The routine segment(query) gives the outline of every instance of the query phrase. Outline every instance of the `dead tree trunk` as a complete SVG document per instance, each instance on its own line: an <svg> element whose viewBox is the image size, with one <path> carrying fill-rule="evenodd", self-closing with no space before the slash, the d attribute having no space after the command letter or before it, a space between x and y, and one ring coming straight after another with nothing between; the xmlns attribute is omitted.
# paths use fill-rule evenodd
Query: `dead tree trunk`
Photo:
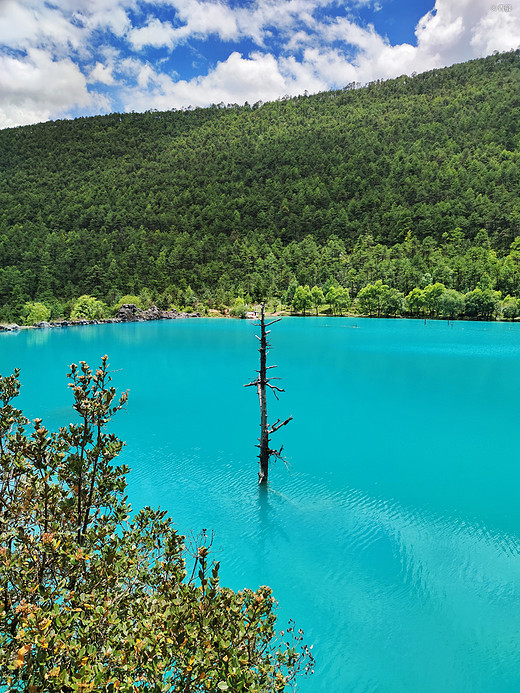
<svg viewBox="0 0 520 693"><path fill-rule="evenodd" d="M271 456L282 459L283 444L279 450L270 449L270 435L289 422L292 416L282 422L279 418L271 427L268 424L266 391L269 386L278 400L277 392L283 392L283 389L271 384L270 380L279 379L274 377L267 378L267 369L277 368L273 366L267 366L267 356L270 345L266 336L271 332L265 328L281 320L279 318L266 324L264 303L261 307L260 336L256 335L260 342L260 368L256 379L245 385L245 387L256 386L259 400L261 419L261 433L258 446L260 450L259 457L260 468L259 475L259 484L268 482L269 461Z"/></svg>

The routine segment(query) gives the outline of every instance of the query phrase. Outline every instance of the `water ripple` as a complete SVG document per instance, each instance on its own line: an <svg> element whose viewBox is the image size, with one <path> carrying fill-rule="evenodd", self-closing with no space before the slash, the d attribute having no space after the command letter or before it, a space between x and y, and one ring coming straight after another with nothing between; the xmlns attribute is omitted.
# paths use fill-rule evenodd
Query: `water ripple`
<svg viewBox="0 0 520 693"><path fill-rule="evenodd" d="M222 565L222 582L236 588L270 584L278 600L281 627L290 616L306 631L306 641L315 645L318 675L300 684L301 693L518 693L520 689L520 530L517 497L520 475L511 431L516 430L520 381L520 325L458 323L446 330L446 324L356 319L357 329L345 329L353 320L284 320L276 329L276 357L286 390L281 414L293 413L294 423L284 431L283 440L295 463L291 473L275 466L268 492L257 487L254 441L247 432L256 424L257 402L242 387L245 374L255 369L251 326L235 321L202 321L104 327L100 330L39 333L49 344L39 344L37 359L27 334L2 340L2 372L22 365L26 413L59 419L70 396L59 398L56 382L64 382L65 364L83 359L93 364L108 350L115 368L124 368L115 385L131 388L130 406L116 421L129 445L121 460L134 468L129 478L129 495L134 507L161 506L169 511L183 534L215 530L213 549ZM215 393L215 380L229 384Z"/></svg>

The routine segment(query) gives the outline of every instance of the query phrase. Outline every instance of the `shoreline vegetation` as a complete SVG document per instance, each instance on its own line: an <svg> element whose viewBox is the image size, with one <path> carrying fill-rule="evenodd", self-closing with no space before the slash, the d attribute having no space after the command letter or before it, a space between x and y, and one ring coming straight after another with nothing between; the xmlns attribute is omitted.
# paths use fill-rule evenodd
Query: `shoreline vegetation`
<svg viewBox="0 0 520 693"><path fill-rule="evenodd" d="M429 284L422 288L414 288L407 296L379 280L362 288L352 301L348 289L340 286L331 286L325 295L321 288L298 285L289 288L284 297L284 302L276 299L265 302L266 313L272 316L317 317L363 317L436 320L493 320L514 322L520 315L520 299L509 295L503 298L500 292L484 285L464 294L448 288L441 283ZM232 305L213 308L193 297L192 305L179 308L170 305L167 310L162 310L152 303L149 292L145 290L141 296L124 296L111 308L94 297L85 295L76 300L66 318L62 315L51 318L52 308L44 303L26 302L20 321L24 324L12 323L0 323L0 331L9 332L25 329L59 328L91 325L207 317L216 318L257 319L261 305L248 297L237 297Z"/></svg>

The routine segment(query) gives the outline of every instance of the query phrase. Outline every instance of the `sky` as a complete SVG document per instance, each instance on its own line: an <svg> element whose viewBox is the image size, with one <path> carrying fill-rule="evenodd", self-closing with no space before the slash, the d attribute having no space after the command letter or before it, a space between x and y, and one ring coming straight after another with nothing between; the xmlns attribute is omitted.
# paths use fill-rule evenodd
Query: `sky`
<svg viewBox="0 0 520 693"><path fill-rule="evenodd" d="M0 129L50 120L118 112L177 109L215 104L243 104L338 88L352 82L361 83L424 71L520 47L520 0L497 4L487 0L0 0Z"/></svg>

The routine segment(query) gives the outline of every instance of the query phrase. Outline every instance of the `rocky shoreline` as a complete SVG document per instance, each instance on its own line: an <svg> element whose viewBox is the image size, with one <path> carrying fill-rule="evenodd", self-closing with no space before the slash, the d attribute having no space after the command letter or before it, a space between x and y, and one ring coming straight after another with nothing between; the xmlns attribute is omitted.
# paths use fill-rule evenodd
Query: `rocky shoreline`
<svg viewBox="0 0 520 693"><path fill-rule="evenodd" d="M182 318L187 318L202 317L199 312L188 313L180 312L175 310L163 311L154 305L145 310L139 310L135 304L123 304L114 317L96 320L65 320L50 322L44 322L36 323L28 328L32 329L35 328L40 329L105 324L136 322L159 320L168 320ZM14 323L6 325L0 325L0 331L7 332L14 332L23 328L17 324Z"/></svg>

